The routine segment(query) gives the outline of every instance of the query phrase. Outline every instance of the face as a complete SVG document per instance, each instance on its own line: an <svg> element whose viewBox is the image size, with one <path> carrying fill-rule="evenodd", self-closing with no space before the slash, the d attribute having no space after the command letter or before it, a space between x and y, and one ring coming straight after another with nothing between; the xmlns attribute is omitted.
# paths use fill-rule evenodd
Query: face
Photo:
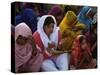
<svg viewBox="0 0 100 75"><path fill-rule="evenodd" d="M26 44L28 39L27 38L20 35L19 35L16 41L17 44L21 45L25 45Z"/></svg>
<svg viewBox="0 0 100 75"><path fill-rule="evenodd" d="M83 39L81 43L81 47L84 51L87 47L87 43L85 39Z"/></svg>
<svg viewBox="0 0 100 75"><path fill-rule="evenodd" d="M44 32L48 35L46 36L50 36L53 31L54 25L54 23L51 23L51 24L44 26Z"/></svg>

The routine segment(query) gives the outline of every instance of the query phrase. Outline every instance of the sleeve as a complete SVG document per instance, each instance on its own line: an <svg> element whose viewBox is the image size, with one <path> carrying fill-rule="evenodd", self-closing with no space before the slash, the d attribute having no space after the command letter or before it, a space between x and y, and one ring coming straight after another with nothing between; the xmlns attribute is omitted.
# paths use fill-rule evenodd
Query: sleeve
<svg viewBox="0 0 100 75"><path fill-rule="evenodd" d="M77 55L74 50L73 52L72 50L71 58L70 65L72 65L76 66L78 62Z"/></svg>
<svg viewBox="0 0 100 75"><path fill-rule="evenodd" d="M61 49L61 44L62 46L61 39L62 39L60 31L58 31L58 49Z"/></svg>

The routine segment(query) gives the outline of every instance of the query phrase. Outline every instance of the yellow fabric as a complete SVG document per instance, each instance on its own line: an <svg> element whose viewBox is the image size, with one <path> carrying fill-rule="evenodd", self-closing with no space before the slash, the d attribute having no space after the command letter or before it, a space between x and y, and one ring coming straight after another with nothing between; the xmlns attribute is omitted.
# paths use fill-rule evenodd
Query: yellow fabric
<svg viewBox="0 0 100 75"><path fill-rule="evenodd" d="M59 25L62 36L63 42L62 41L63 46L62 44L62 50L66 50L71 51L71 49L73 42L77 35L81 34L81 32L84 28L85 30L85 25L81 23L80 24L77 20L77 17L75 13L72 11L68 11L60 24L61 25ZM76 27L78 30L76 31L74 31L72 26Z"/></svg>

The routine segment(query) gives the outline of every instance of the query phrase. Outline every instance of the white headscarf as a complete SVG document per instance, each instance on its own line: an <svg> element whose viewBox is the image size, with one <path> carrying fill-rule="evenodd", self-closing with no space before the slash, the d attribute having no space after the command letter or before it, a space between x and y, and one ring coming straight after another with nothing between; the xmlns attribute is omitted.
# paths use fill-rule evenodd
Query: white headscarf
<svg viewBox="0 0 100 75"><path fill-rule="evenodd" d="M50 15L45 15L41 17L38 22L38 28L37 26L38 29L37 30L40 35L40 36L45 48L49 47L48 46L48 43L54 42L57 47L58 41L58 31L56 19L55 20L54 16ZM52 34L50 35L50 39L49 39L43 29L43 27L45 20L47 17L51 17L54 21L54 28Z"/></svg>

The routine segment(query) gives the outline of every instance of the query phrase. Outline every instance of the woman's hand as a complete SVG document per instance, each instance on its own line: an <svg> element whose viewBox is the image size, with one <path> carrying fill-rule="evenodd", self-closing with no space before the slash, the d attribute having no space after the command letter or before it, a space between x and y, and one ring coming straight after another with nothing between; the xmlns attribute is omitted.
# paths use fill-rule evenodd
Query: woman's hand
<svg viewBox="0 0 100 75"><path fill-rule="evenodd" d="M36 54L37 53L37 49L35 43L35 41L32 35L29 35L28 37L28 41L32 46L33 54Z"/></svg>
<svg viewBox="0 0 100 75"><path fill-rule="evenodd" d="M48 48L52 49L56 47L55 43L53 41L52 43L48 43Z"/></svg>
<svg viewBox="0 0 100 75"><path fill-rule="evenodd" d="M49 56L49 57L53 55L52 54L51 52L48 48L43 51Z"/></svg>
<svg viewBox="0 0 100 75"><path fill-rule="evenodd" d="M32 35L29 35L28 37L28 41L31 45L32 43L33 45L34 39Z"/></svg>

